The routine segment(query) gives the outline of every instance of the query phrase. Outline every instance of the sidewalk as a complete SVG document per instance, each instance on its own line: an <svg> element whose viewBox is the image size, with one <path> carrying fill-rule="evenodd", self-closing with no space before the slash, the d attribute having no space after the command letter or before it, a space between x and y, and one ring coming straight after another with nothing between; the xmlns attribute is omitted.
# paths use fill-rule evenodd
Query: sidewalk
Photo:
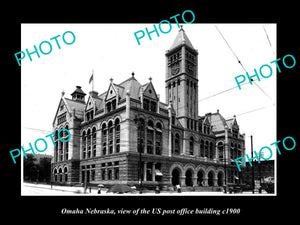
<svg viewBox="0 0 300 225"><path fill-rule="evenodd" d="M139 194L139 192L131 193L118 194L114 193L106 193L108 189L103 187L101 190L101 194L96 193L99 190L91 188L91 193L88 188L84 194L84 188L79 186L67 186L51 185L45 184L40 184L28 183L24 182L21 189L21 195L29 196L42 195L50 195L83 196L91 195L102 196L117 196L115 195L122 196L138 196L142 195L153 196L182 196L191 195L198 196L213 195L215 196L220 195L224 195L224 193L220 192L184 192L180 193L167 191L161 191L158 195L153 191L148 190L144 190L142 194Z"/></svg>

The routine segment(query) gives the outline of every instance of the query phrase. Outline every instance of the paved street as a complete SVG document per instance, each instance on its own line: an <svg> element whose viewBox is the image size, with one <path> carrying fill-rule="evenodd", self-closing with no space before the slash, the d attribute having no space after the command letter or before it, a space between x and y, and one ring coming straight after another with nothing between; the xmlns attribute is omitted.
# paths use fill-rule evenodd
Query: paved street
<svg viewBox="0 0 300 225"><path fill-rule="evenodd" d="M53 185L51 189L51 185L43 184L23 183L21 191L22 196L50 195L71 196L80 196L95 195L99 196L103 195L108 196L113 196L117 195L124 196L137 196L141 195L138 192L134 193L120 194L110 193L106 193L107 189L103 188L101 194L97 194L97 189L91 189L91 194L88 188L85 194L83 187L77 187L63 186ZM143 195L156 196L186 196L184 195L203 196L209 195L218 196L222 196L226 195L230 196L234 194L226 194L222 192L185 192L179 193L175 192L163 191L159 194L155 194L154 191L143 192ZM236 195L252 195L252 192L244 192L241 194L235 194Z"/></svg>

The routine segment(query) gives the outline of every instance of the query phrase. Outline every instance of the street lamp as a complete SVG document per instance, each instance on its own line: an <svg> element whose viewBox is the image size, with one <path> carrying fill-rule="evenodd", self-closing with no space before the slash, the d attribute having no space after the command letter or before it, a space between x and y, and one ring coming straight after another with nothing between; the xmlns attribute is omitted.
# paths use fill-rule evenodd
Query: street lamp
<svg viewBox="0 0 300 225"><path fill-rule="evenodd" d="M134 121L137 126L137 129L138 133L137 133L139 141L137 144L137 150L139 153L139 164L138 177L140 189L139 193L142 194L142 150L143 148L141 134L141 130L143 129L140 119L139 120L137 116L136 115Z"/></svg>

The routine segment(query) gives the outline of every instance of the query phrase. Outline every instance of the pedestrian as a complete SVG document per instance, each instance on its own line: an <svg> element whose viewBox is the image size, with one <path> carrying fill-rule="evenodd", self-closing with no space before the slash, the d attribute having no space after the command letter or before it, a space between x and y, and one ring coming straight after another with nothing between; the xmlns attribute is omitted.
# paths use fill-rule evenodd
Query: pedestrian
<svg viewBox="0 0 300 225"><path fill-rule="evenodd" d="M97 194L101 194L101 187L98 187L98 191Z"/></svg>
<svg viewBox="0 0 300 225"><path fill-rule="evenodd" d="M155 193L157 194L161 193L160 192L159 186L156 186Z"/></svg>

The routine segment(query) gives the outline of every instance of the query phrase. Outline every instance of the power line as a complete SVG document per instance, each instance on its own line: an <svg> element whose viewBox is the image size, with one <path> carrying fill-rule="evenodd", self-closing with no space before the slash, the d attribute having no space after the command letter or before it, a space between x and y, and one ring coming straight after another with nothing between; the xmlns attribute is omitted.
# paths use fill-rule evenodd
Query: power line
<svg viewBox="0 0 300 225"><path fill-rule="evenodd" d="M215 24L215 26L219 33L222 37L224 41L225 41L227 45L238 61L238 62L241 66L245 72L246 74L247 72L240 60L231 47L221 32ZM260 88L258 84L254 83L269 99L273 102L272 98L261 88ZM269 40L267 33L266 33L268 40ZM269 42L270 46L271 46L270 40ZM267 31L264 28L265 32Z"/></svg>
<svg viewBox="0 0 300 225"><path fill-rule="evenodd" d="M246 72L246 70L240 60L231 47L221 32L215 24L215 26L216 28L219 33L222 37L223 39L226 43L229 48L236 58L239 64L241 65L245 72Z"/></svg>
<svg viewBox="0 0 300 225"><path fill-rule="evenodd" d="M230 88L214 94L207 97L203 98L199 100L198 101L198 102L211 98L224 93L228 91L232 90L238 87L239 86L235 86L231 88ZM247 84L251 82L249 80L249 82L241 84L240 86L246 85ZM254 80L253 78L252 81Z"/></svg>
<svg viewBox="0 0 300 225"><path fill-rule="evenodd" d="M272 52L275 57L275 54L273 50L273 48L268 35L266 30L264 26L263 27L264 31L266 35L267 39L272 51Z"/></svg>

